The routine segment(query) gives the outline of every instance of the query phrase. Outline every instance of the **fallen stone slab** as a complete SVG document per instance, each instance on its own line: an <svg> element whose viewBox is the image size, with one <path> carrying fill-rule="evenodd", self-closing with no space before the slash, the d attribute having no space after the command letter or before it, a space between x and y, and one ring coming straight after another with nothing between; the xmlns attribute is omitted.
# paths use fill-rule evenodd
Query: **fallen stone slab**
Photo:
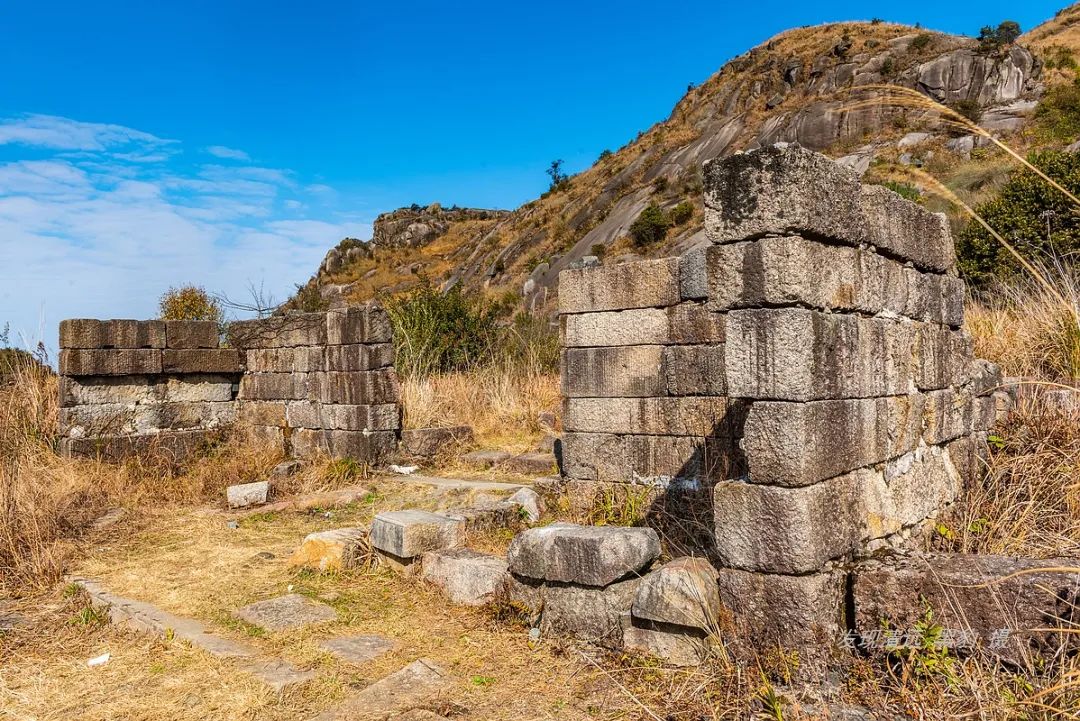
<svg viewBox="0 0 1080 721"><path fill-rule="evenodd" d="M168 638L186 642L216 657L239 659L241 668L255 676L278 692L308 682L315 677L314 671L302 671L284 660L260 657L258 648L213 634L204 624L194 619L177 616L147 603L126 598L112 594L96 581L83 578L71 578L71 582L82 588L88 595L93 607L107 610L112 623L163 638Z"/></svg>
<svg viewBox="0 0 1080 721"><path fill-rule="evenodd" d="M456 443L470 443L474 436L473 428L467 426L454 426L456 427L411 429L401 431L401 442L400 449L403 454L409 457L424 458L431 458L437 455L443 448Z"/></svg>
<svg viewBox="0 0 1080 721"><path fill-rule="evenodd" d="M361 635L357 636L346 636L333 638L320 642L319 647L339 659L347 662L359 664L366 663L389 651L393 650L397 645L393 640L375 635Z"/></svg>
<svg viewBox="0 0 1080 721"><path fill-rule="evenodd" d="M462 462L472 467L483 469L488 469L504 462L512 456L508 453L500 450L478 450L466 454L461 457Z"/></svg>
<svg viewBox="0 0 1080 721"><path fill-rule="evenodd" d="M368 548L367 539L368 534L366 528L341 528L308 534L289 561L289 566L315 569L321 572L348 568L356 566L366 553Z"/></svg>
<svg viewBox="0 0 1080 721"><path fill-rule="evenodd" d="M267 503L270 491L270 485L268 481L261 481L251 483L235 485L227 488L227 503L232 508L243 508Z"/></svg>
<svg viewBox="0 0 1080 721"><path fill-rule="evenodd" d="M581 586L570 584L546 584L543 590L543 605L540 626L542 634L559 636L568 635L616 648L621 642L621 617L629 611L641 579L636 578L612 584L602 588Z"/></svg>
<svg viewBox="0 0 1080 721"><path fill-rule="evenodd" d="M660 553L659 537L651 528L601 527L583 526L561 522L522 532L515 537L508 552L509 569L515 574L529 578L601 587L643 571Z"/></svg>
<svg viewBox="0 0 1080 721"><path fill-rule="evenodd" d="M271 631L279 631L299 629L312 624L337 620L337 612L331 607L311 600L296 593L253 603L239 609L232 614L241 620Z"/></svg>
<svg viewBox="0 0 1080 721"><path fill-rule="evenodd" d="M449 682L446 672L433 661L426 659L420 659L374 683L339 705L313 717L311 721L381 721L392 718L397 718L434 698L448 686Z"/></svg>
<svg viewBox="0 0 1080 721"><path fill-rule="evenodd" d="M495 600L505 586L507 575L507 562L502 558L465 548L458 548L424 553L422 578L440 588L452 603L475 606L485 605Z"/></svg>
<svg viewBox="0 0 1080 721"><path fill-rule="evenodd" d="M370 493L364 488L357 486L333 491L310 494L291 499L275 502L259 507L248 509L241 513L237 514L240 518L252 515L288 511L304 511L314 509L324 509L344 506L360 501Z"/></svg>
<svg viewBox="0 0 1080 721"><path fill-rule="evenodd" d="M856 627L868 647L874 646L884 621L894 630L912 632L930 607L936 624L944 630L939 642L959 652L973 652L977 647L1011 663L1024 664L1037 658L1050 659L1080 649L1076 631L1080 616L1080 558L1035 559L968 554L898 556L863 563L855 570L853 587Z"/></svg>
<svg viewBox="0 0 1080 721"><path fill-rule="evenodd" d="M717 586L718 573L706 559L698 557L682 557L669 562L645 576L636 594L632 609L634 618L659 623L698 628L704 630L715 630L722 607Z"/></svg>
<svg viewBox="0 0 1080 721"><path fill-rule="evenodd" d="M445 515L416 510L404 510L377 514L372 524L370 535L372 545L379 550L401 559L412 559L426 552L459 546L464 543L465 524L462 520L449 517Z"/></svg>
<svg viewBox="0 0 1080 721"><path fill-rule="evenodd" d="M520 483L500 482L451 478L413 474L406 476L397 476L388 477L384 480L415 485L422 485L434 487L445 491L458 490L497 491L516 491L524 486Z"/></svg>
<svg viewBox="0 0 1080 721"><path fill-rule="evenodd" d="M465 524L465 537L499 528L513 528L521 524L521 506L514 502L496 500L483 502L471 507L449 510L444 513L447 517L462 520Z"/></svg>
<svg viewBox="0 0 1080 721"><path fill-rule="evenodd" d="M505 470L523 475L544 475L549 474L556 468L556 459L553 453L531 452L512 457L504 463Z"/></svg>

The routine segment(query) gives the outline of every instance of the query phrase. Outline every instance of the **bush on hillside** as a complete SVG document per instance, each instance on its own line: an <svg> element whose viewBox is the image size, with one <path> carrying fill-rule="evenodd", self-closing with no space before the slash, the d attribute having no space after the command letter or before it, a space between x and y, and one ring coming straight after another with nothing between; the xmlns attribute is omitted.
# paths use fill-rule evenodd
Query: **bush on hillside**
<svg viewBox="0 0 1080 721"><path fill-rule="evenodd" d="M672 225L678 226L690 220L694 212L694 205L689 201L682 201L671 209L670 214L670 220Z"/></svg>
<svg viewBox="0 0 1080 721"><path fill-rule="evenodd" d="M1070 143L1080 137L1080 78L1071 83L1060 84L1049 88L1037 106L1034 114L1037 131L1045 140Z"/></svg>
<svg viewBox="0 0 1080 721"><path fill-rule="evenodd" d="M670 225L670 220L665 212L655 203L650 203L630 226L629 233L635 244L640 247L651 245L663 240Z"/></svg>
<svg viewBox="0 0 1080 721"><path fill-rule="evenodd" d="M220 326L224 319L224 314L220 304L201 287L191 285L171 288L164 293L159 300L159 317L163 320L190 320L213 321Z"/></svg>
<svg viewBox="0 0 1080 721"><path fill-rule="evenodd" d="M1021 28L1017 22L1009 20L1001 22L995 29L991 26L984 26L980 31L978 38L980 45L983 50L995 50L1003 46L1008 45L1016 41L1021 34Z"/></svg>
<svg viewBox="0 0 1080 721"><path fill-rule="evenodd" d="M1074 264L1080 252L1080 216L1077 208L1071 200L1030 171L1022 169L1014 172L997 197L978 206L974 211L1026 258L1045 263L1053 259L1063 259ZM979 224L973 219L957 238L957 250L960 269L968 282L976 286L985 286L995 278L1015 278L1025 273L1016 258ZM1057 151L1044 151L1030 155L1029 161L1074 194L1080 194L1080 154Z"/></svg>

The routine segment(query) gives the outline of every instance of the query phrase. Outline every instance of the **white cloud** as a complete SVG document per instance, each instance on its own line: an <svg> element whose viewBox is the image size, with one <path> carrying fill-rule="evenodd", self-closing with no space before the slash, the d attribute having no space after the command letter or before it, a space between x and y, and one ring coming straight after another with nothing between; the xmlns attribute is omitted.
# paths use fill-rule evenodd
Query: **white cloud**
<svg viewBox="0 0 1080 721"><path fill-rule="evenodd" d="M0 160L0 326L10 320L14 338L42 339L55 350L57 322L66 317L153 317L158 296L170 286L189 282L236 297L244 297L249 282L261 283L280 300L316 270L326 251L346 236L368 237L370 222L338 211L336 193L313 189L290 171L249 165L234 167L210 163L189 170L169 163L170 152L159 160L145 160L167 141L127 128L36 116L0 121L0 144L36 145L35 158L46 148L55 151L48 158ZM111 151L124 144L124 157Z"/></svg>
<svg viewBox="0 0 1080 721"><path fill-rule="evenodd" d="M244 151L223 146L215 145L203 149L209 154L219 158L226 159L244 161L250 161L250 155Z"/></svg>

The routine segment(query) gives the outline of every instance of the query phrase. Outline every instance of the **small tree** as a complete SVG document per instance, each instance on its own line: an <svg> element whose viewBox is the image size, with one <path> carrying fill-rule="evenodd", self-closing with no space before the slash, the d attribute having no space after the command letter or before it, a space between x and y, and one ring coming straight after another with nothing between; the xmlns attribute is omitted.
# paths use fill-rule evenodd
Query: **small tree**
<svg viewBox="0 0 1080 721"><path fill-rule="evenodd" d="M207 293L204 288L190 285L171 288L162 295L159 301L159 315L162 320L192 320L213 321L221 326L225 317L218 301Z"/></svg>
<svg viewBox="0 0 1080 721"><path fill-rule="evenodd" d="M690 220L694 212L694 207L692 202L683 200L671 209L670 214L670 221L672 225L681 225Z"/></svg>
<svg viewBox="0 0 1080 721"><path fill-rule="evenodd" d="M630 226L629 233L635 244L640 247L650 245L660 241L665 237L670 224L670 220L665 212L655 203L650 203Z"/></svg>
<svg viewBox="0 0 1080 721"><path fill-rule="evenodd" d="M552 160L550 167L546 171L550 178L550 183L549 190L553 192L559 190L569 181L569 177L562 171L563 159Z"/></svg>
<svg viewBox="0 0 1080 721"><path fill-rule="evenodd" d="M978 38L980 44L984 50L995 50L1005 45L1009 45L1016 41L1021 34L1021 29L1018 23L1011 20L1007 20L1000 23L995 29L991 26L984 26L980 31Z"/></svg>

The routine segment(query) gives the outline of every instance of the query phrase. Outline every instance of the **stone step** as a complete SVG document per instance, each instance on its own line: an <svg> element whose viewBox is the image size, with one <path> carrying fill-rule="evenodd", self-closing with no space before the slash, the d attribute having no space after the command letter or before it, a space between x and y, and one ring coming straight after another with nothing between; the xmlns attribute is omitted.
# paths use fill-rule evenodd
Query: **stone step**
<svg viewBox="0 0 1080 721"><path fill-rule="evenodd" d="M148 603L122 597L111 593L95 580L83 578L70 578L70 582L82 588L87 594L93 607L108 610L110 622L163 638L171 638L186 642L218 658L237 659L241 668L259 679L278 692L306 683L315 677L314 671L302 671L283 659L261 657L258 649L250 645L213 634L201 621L172 614Z"/></svg>
<svg viewBox="0 0 1080 721"><path fill-rule="evenodd" d="M387 476L379 479L386 481L392 481L414 485L422 485L435 487L445 490L507 491L512 492L521 488L525 485L521 483L486 481L419 475L401 475Z"/></svg>
<svg viewBox="0 0 1080 721"><path fill-rule="evenodd" d="M403 718L406 713L431 700L447 687L449 680L445 671L430 659L420 659L374 683L340 704L312 718L311 721L379 721L392 718Z"/></svg>

